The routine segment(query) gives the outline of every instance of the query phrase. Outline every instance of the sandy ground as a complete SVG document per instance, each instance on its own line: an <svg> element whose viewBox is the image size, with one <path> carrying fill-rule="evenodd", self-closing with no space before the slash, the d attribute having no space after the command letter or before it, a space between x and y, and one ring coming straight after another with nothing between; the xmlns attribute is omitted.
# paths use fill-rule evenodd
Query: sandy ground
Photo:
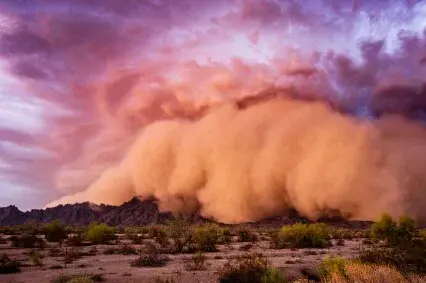
<svg viewBox="0 0 426 283"><path fill-rule="evenodd" d="M246 243L234 243L229 246L219 245L219 251L214 253L206 253L207 259L207 270L197 271L185 271L185 261L192 255L168 255L169 259L166 266L157 268L143 267L131 267L130 262L139 256L133 255L104 255L103 251L112 246L97 246L97 254L92 256L85 256L68 265L65 269L53 270L49 268L59 265L63 266L62 258L47 256L47 249L43 252L46 256L43 260L43 267L32 266L27 257L28 249L15 249L7 245L0 245L0 254L5 253L29 266L21 268L21 273L6 275L0 275L0 282L11 282L41 283L48 282L62 274L102 274L107 282L153 282L156 277L167 278L174 278L176 282L194 283L199 282L218 282L217 270L223 266L228 260L246 253L238 248ZM327 249L304 249L292 250L288 249L278 250L270 249L268 242L263 241L255 243L249 252L261 253L270 260L275 267L282 269L288 278L296 278L306 271L315 270L326 255L339 255L345 257L354 257L358 252L362 240L346 240L343 246L334 245ZM84 247L83 251L89 251L92 247Z"/></svg>

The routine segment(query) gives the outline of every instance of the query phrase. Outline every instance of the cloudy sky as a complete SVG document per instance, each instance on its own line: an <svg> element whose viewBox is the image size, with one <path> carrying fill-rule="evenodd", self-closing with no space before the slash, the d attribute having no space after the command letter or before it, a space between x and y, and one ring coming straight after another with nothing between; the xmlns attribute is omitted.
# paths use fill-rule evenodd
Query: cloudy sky
<svg viewBox="0 0 426 283"><path fill-rule="evenodd" d="M203 106L256 94L271 88L291 89L297 98L326 100L348 114L370 119L388 112L397 112L422 122L426 105L426 50L425 46L426 0L311 0L307 1L287 0L180 0L1 0L0 5L0 206L14 204L23 209L38 208L61 196L84 190L109 167L117 164L139 130L154 121L165 119L194 118Z"/></svg>

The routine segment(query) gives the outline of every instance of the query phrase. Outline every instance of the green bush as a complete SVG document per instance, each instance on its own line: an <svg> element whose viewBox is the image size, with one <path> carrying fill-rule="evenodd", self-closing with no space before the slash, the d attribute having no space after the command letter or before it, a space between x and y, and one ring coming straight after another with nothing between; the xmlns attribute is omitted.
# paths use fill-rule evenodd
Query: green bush
<svg viewBox="0 0 426 283"><path fill-rule="evenodd" d="M281 229L276 239L274 239L276 248L325 248L331 246L330 228L325 224L320 223L318 224L295 224L291 226L286 226Z"/></svg>
<svg viewBox="0 0 426 283"><path fill-rule="evenodd" d="M219 282L224 283L282 283L287 281L282 273L278 270L271 266L268 260L261 255L248 255L227 262L222 269L219 270Z"/></svg>
<svg viewBox="0 0 426 283"><path fill-rule="evenodd" d="M361 251L359 258L361 262L392 266L405 273L426 273L426 240L420 236L419 232L416 228L414 221L407 217L401 217L399 222L395 222L389 215L383 215L380 221L372 225L369 233L374 245L370 248Z"/></svg>
<svg viewBox="0 0 426 283"><path fill-rule="evenodd" d="M206 224L206 225L194 228L193 240L197 247L198 251L205 252L216 252L217 250L216 246L218 243L221 231L219 227L217 225L211 224Z"/></svg>
<svg viewBox="0 0 426 283"><path fill-rule="evenodd" d="M0 274L5 274L16 273L20 272L20 265L19 261L12 259L6 254L2 254L1 256L0 254Z"/></svg>
<svg viewBox="0 0 426 283"><path fill-rule="evenodd" d="M60 242L66 239L67 237L67 233L65 227L58 221L54 221L50 223L45 225L43 229L44 234L47 241L52 242Z"/></svg>
<svg viewBox="0 0 426 283"><path fill-rule="evenodd" d="M177 216L167 224L168 229L168 233L173 243L170 252L173 253L191 253L195 251L194 246L190 243L192 242L193 232L187 219L181 216Z"/></svg>
<svg viewBox="0 0 426 283"><path fill-rule="evenodd" d="M95 244L106 244L109 242L117 239L114 228L107 226L109 225L103 224L90 224L88 228L87 235L87 239L91 242Z"/></svg>

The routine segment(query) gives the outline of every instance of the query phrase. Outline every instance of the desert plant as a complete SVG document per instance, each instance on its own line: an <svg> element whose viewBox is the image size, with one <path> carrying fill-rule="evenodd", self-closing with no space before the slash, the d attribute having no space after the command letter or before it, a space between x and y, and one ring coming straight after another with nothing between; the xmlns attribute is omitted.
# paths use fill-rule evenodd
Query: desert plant
<svg viewBox="0 0 426 283"><path fill-rule="evenodd" d="M10 241L11 241L13 247L24 248L36 248L43 249L45 246L45 242L35 234L25 234L21 236L14 236L10 237Z"/></svg>
<svg viewBox="0 0 426 283"><path fill-rule="evenodd" d="M227 227L225 228L223 228L221 233L220 242L229 245L232 241L232 235L231 230Z"/></svg>
<svg viewBox="0 0 426 283"><path fill-rule="evenodd" d="M60 275L56 277L49 282L54 283L89 283L100 282L105 280L101 274L90 275L86 275L82 274L84 275Z"/></svg>
<svg viewBox="0 0 426 283"><path fill-rule="evenodd" d="M71 235L66 241L66 244L71 247L79 247L85 245L83 244L84 240L81 234L73 234L75 235Z"/></svg>
<svg viewBox="0 0 426 283"><path fill-rule="evenodd" d="M326 224L295 224L291 226L286 226L281 229L279 233L274 240L275 242L276 248L325 248L331 246L331 239L330 235L329 228Z"/></svg>
<svg viewBox="0 0 426 283"><path fill-rule="evenodd" d="M216 245L217 245L219 240L220 234L220 229L217 225L211 224L207 224L202 226L194 228L193 240L195 243L198 250L198 251L205 252L213 252L217 251Z"/></svg>
<svg viewBox="0 0 426 283"><path fill-rule="evenodd" d="M168 223L168 229L169 235L172 240L173 244L171 248L171 253L189 253L194 252L194 248L191 244L192 239L193 235L189 222L184 216L175 216L175 218Z"/></svg>
<svg viewBox="0 0 426 283"><path fill-rule="evenodd" d="M327 256L323 261L320 266L319 271L321 277L326 280L330 278L332 274L336 274L336 273L346 278L345 269L345 267L348 261L345 259L341 257L336 256L334 257Z"/></svg>
<svg viewBox="0 0 426 283"><path fill-rule="evenodd" d="M50 242L60 242L66 239L67 237L67 233L64 225L62 225L59 221L55 220L50 223L46 224L43 228L43 230L46 240Z"/></svg>
<svg viewBox="0 0 426 283"><path fill-rule="evenodd" d="M12 259L6 254L2 254L1 256L0 254L0 274L4 274L15 273L20 272L20 267L21 265L18 260Z"/></svg>
<svg viewBox="0 0 426 283"><path fill-rule="evenodd" d="M189 271L201 270L205 270L207 267L207 259L205 255L200 251L195 254L189 259L185 261L185 269Z"/></svg>
<svg viewBox="0 0 426 283"><path fill-rule="evenodd" d="M169 278L164 278L156 277L153 282L154 283L176 283L175 279L173 277Z"/></svg>
<svg viewBox="0 0 426 283"><path fill-rule="evenodd" d="M237 232L238 237L240 242L256 242L258 239L258 237L255 232L254 232L248 227L241 227Z"/></svg>
<svg viewBox="0 0 426 283"><path fill-rule="evenodd" d="M287 281L282 273L270 265L269 261L261 255L252 254L254 255L248 255L229 261L218 271L219 275L219 282L224 283L278 283L287 282Z"/></svg>
<svg viewBox="0 0 426 283"><path fill-rule="evenodd" d="M362 262L367 263L390 265L406 273L426 273L426 240L420 236L415 226L414 221L406 217L402 217L398 223L393 220L389 215L384 215L379 222L372 225L370 232L370 236L375 244L370 248L361 251L359 258Z"/></svg>
<svg viewBox="0 0 426 283"><path fill-rule="evenodd" d="M151 243L147 243L145 250L141 250L139 257L135 260L131 262L131 266L134 267L161 267L165 265L168 258L161 254L161 252L155 244Z"/></svg>
<svg viewBox="0 0 426 283"><path fill-rule="evenodd" d="M42 267L43 265L43 255L38 251L34 249L29 252L28 257L31 263L35 266Z"/></svg>
<svg viewBox="0 0 426 283"><path fill-rule="evenodd" d="M98 224L92 223L94 224L89 225L87 233L87 239L91 242L95 244L105 244L109 242L117 239L114 228L107 226L109 225L103 224Z"/></svg>

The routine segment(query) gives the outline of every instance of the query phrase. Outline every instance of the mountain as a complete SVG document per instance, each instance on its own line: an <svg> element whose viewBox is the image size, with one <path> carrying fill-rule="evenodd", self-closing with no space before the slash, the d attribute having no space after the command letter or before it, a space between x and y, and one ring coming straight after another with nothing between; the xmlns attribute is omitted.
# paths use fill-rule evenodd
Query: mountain
<svg viewBox="0 0 426 283"><path fill-rule="evenodd" d="M171 213L164 212L160 212L155 199L143 199L136 197L119 206L103 205L97 205L89 202L73 204L60 205L52 208L32 210L27 212L20 211L16 206L0 207L0 226L11 226L24 224L28 222L33 221L40 223L46 223L56 219L64 223L71 225L87 225L93 222L101 222L113 226L135 226L164 223L173 217ZM283 213L287 216L281 216L269 218L250 224L255 226L270 227L278 227L299 222L310 222L309 220L301 216L294 210L290 210ZM372 223L365 221L347 221L339 217L332 218L322 219L319 222L325 222L334 226L349 228L357 228L364 229ZM188 220L192 223L200 223L210 221L196 215L192 215Z"/></svg>
<svg viewBox="0 0 426 283"><path fill-rule="evenodd" d="M104 222L113 226L119 226L142 225L160 223L165 221L171 218L171 214L167 213L161 213L158 209L157 205L153 199L143 200L136 197L120 206L103 205L98 205L88 202L73 204L60 205L52 208L31 210L27 212L22 212L15 206L11 206L0 208L0 226L11 226L24 224L30 221L42 223L46 223L56 219L64 223L71 225L86 225L95 222Z"/></svg>

